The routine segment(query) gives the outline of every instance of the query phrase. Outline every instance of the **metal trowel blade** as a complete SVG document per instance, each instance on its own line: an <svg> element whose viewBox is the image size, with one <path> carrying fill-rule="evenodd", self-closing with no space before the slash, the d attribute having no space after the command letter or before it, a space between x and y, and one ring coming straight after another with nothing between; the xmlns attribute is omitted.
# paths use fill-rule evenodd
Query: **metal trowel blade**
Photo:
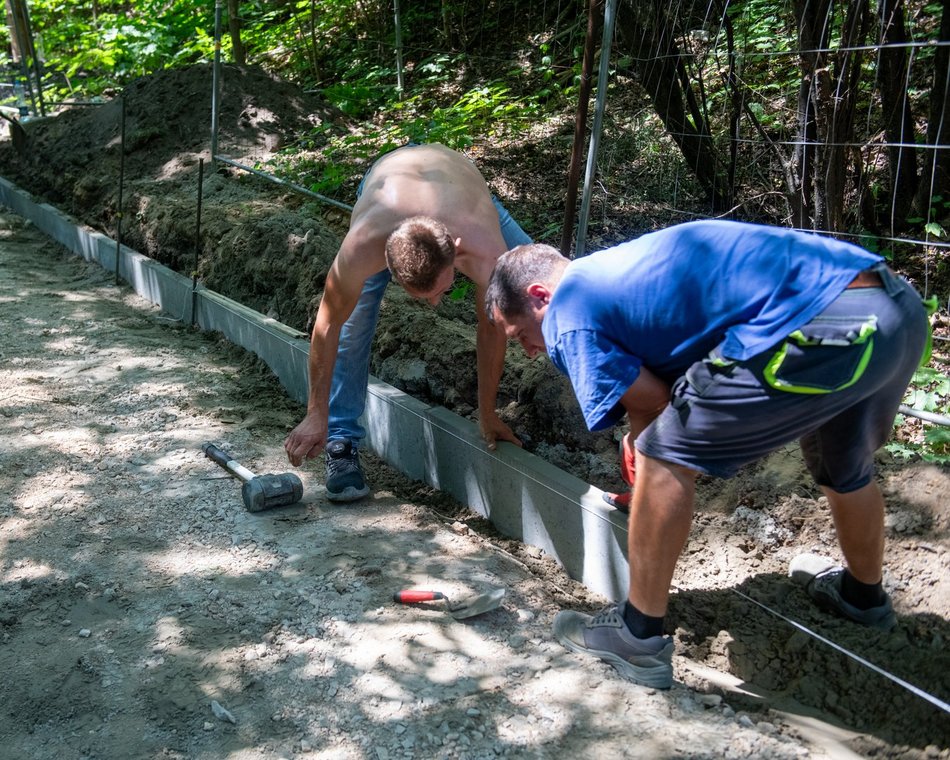
<svg viewBox="0 0 950 760"><path fill-rule="evenodd" d="M450 603L447 607L449 614L456 619L465 619L491 611L499 607L506 593L504 588L496 588L488 592L457 602Z"/></svg>

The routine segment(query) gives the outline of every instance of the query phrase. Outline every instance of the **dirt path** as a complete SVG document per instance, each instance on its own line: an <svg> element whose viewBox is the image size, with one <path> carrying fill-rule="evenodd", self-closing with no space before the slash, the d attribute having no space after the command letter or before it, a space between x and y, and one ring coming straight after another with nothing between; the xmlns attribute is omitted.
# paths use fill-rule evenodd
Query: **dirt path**
<svg viewBox="0 0 950 760"><path fill-rule="evenodd" d="M543 559L530 568L531 548L515 558L501 539L474 532L458 516L457 507L374 461L367 462L380 489L366 505L341 509L326 502L313 468L303 473L307 495L301 505L252 515L241 506L239 484L203 456L200 445L212 440L258 472L285 472L281 441L300 413L266 372L224 342L183 327L111 281L111 275L68 256L11 215L0 215L0 500L0 756L12 758L234 758L595 757L847 757L845 748L765 706L752 711L712 687L718 676L697 676L697 661L677 657L677 683L670 692L654 692L620 681L607 666L567 653L549 637L551 621L560 607L599 604ZM457 623L438 609L399 607L390 600L395 588L436 587L454 597L496 586L508 591L499 610ZM918 750L822 725L831 736L882 756L901 756ZM678 631L678 648L705 647L710 663L726 651ZM824 668L799 641L796 658ZM927 756L950 756L938 735ZM928 549L947 571L945 549L935 544Z"/></svg>

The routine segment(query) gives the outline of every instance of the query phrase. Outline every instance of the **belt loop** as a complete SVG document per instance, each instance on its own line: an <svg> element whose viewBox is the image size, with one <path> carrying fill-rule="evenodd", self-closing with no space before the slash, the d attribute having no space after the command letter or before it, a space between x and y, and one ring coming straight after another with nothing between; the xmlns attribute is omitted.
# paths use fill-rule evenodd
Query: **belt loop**
<svg viewBox="0 0 950 760"><path fill-rule="evenodd" d="M890 268L885 261L880 261L869 269L879 276L886 293L890 296L895 296L902 291L902 280Z"/></svg>

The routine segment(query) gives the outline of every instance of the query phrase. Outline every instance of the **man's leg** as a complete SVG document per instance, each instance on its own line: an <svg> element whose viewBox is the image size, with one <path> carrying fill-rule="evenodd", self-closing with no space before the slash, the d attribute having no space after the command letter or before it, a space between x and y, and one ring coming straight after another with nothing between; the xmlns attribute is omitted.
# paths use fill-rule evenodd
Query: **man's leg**
<svg viewBox="0 0 950 760"><path fill-rule="evenodd" d="M500 228L502 233L503 238L508 250L520 245L525 245L533 242L531 238L522 229L499 200L493 195L492 200L498 212Z"/></svg>
<svg viewBox="0 0 950 760"><path fill-rule="evenodd" d="M357 305L341 331L338 350L332 378L329 402L328 440L345 439L357 445L365 435L365 430L357 422L363 411L368 381L370 357L381 301L391 278L388 270L384 270L366 280Z"/></svg>
<svg viewBox="0 0 950 760"><path fill-rule="evenodd" d="M848 569L855 579L865 584L877 584L882 580L884 545L884 500L876 483L872 482L866 486L850 493L838 493L827 487L821 489L828 499L838 538Z"/></svg>
<svg viewBox="0 0 950 760"><path fill-rule="evenodd" d="M636 683L656 688L669 688L672 684L672 655L674 646L671 638L663 635L663 622L676 563L690 531L695 487L695 473L685 468L643 455L637 452L637 481L629 517L628 553L630 585L628 602L609 607L593 617L574 611L561 611L554 621L554 634L569 650L597 657L612 665L625 677Z"/></svg>
<svg viewBox="0 0 950 760"><path fill-rule="evenodd" d="M663 617L666 612L671 583L677 561L688 537L692 522L696 472L647 456L637 452L637 483L633 495L628 526L628 555L630 579L628 600L639 612L651 617Z"/></svg>
<svg viewBox="0 0 950 760"><path fill-rule="evenodd" d="M858 489L842 493L825 486L821 489L828 499L840 547L845 559L845 568L838 566L831 560L818 555L804 554L793 559L790 566L790 577L805 587L807 592L822 609L870 627L886 631L891 630L897 623L891 602L882 585L884 544L884 502L879 487L873 481Z"/></svg>
<svg viewBox="0 0 950 760"><path fill-rule="evenodd" d="M366 281L356 307L342 329L332 380L329 402L328 439L326 450L327 479L326 484L328 500L340 502L350 502L364 497L370 492L359 461L358 450L359 444L365 435L365 429L358 423L365 407L371 348L382 298L390 279L389 270L384 270Z"/></svg>

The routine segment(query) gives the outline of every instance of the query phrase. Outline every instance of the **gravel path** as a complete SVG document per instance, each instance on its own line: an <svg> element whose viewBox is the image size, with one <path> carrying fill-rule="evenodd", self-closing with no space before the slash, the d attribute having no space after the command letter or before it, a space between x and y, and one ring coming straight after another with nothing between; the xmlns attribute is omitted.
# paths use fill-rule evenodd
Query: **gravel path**
<svg viewBox="0 0 950 760"><path fill-rule="evenodd" d="M111 275L66 255L15 217L0 215L0 538L0 758L416 758L561 757L818 758L850 756L839 740L852 736L821 722L819 731L776 711L745 712L711 688L715 675L659 693L620 681L607 666L568 653L549 637L552 617L563 605L597 603L550 565L543 574L453 517L445 499L369 459L379 490L362 507L338 508L326 502L313 467L303 472L306 496L300 505L253 515L242 509L239 484L203 456L200 444L212 440L256 472L287 471L280 443L301 412L265 370L223 341L179 325L112 281ZM390 597L400 587L434 587L456 597L498 586L507 592L501 608L468 621L455 621L438 608L396 606Z"/></svg>

